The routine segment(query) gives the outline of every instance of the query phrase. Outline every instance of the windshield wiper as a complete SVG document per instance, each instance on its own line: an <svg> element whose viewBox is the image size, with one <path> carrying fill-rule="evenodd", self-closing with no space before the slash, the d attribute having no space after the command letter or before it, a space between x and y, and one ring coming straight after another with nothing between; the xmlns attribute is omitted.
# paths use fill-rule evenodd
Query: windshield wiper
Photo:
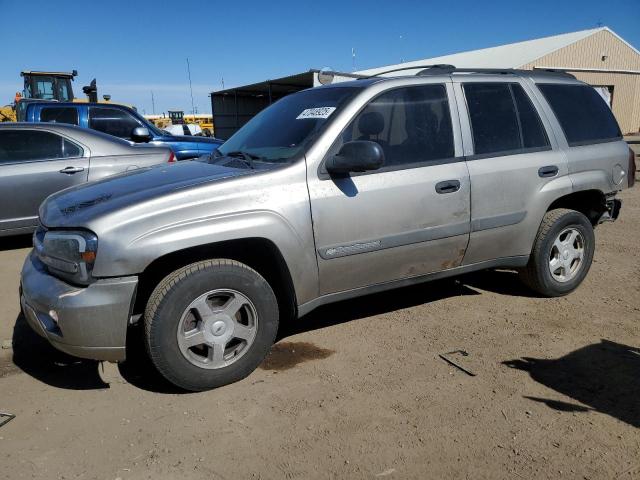
<svg viewBox="0 0 640 480"><path fill-rule="evenodd" d="M237 158L242 160L252 169L256 169L254 161L262 159L262 157L243 151L232 151L221 155L228 157Z"/></svg>

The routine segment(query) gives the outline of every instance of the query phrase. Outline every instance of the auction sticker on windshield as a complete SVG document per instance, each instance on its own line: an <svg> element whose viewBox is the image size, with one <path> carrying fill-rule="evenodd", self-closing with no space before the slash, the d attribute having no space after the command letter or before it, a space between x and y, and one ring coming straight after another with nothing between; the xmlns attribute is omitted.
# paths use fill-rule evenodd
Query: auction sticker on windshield
<svg viewBox="0 0 640 480"><path fill-rule="evenodd" d="M317 107L315 108L310 108L306 109L299 114L295 119L325 119L329 117L336 109L336 107Z"/></svg>

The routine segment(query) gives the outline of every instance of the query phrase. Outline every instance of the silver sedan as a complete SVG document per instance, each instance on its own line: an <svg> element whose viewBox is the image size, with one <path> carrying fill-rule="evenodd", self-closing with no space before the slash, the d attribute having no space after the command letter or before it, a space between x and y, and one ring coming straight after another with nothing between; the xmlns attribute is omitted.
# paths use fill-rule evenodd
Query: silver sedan
<svg viewBox="0 0 640 480"><path fill-rule="evenodd" d="M124 140L92 130L79 128L71 125L46 123L1 123L0 128L0 236L28 233L37 226L38 207L46 197L60 190L132 169L173 162L174 156L171 150L166 147L136 145Z"/></svg>

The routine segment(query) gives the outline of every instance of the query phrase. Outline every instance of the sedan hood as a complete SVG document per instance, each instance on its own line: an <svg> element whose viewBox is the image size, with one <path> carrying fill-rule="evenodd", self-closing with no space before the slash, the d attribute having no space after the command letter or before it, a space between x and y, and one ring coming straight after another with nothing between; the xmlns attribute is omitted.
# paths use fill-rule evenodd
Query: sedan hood
<svg viewBox="0 0 640 480"><path fill-rule="evenodd" d="M123 174L110 177L100 181L66 189L47 198L40 208L40 222L47 227L80 227L96 216L154 198L169 194L177 190L239 176L250 174L256 170L239 169L199 162L186 161L171 165L165 165L143 169L137 169Z"/></svg>

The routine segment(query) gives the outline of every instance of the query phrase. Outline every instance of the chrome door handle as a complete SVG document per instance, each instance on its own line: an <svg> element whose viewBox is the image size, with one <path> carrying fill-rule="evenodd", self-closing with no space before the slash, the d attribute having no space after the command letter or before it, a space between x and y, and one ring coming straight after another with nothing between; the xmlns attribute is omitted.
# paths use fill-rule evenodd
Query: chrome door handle
<svg viewBox="0 0 640 480"><path fill-rule="evenodd" d="M82 167L75 167L69 166L59 171L60 173L69 174L73 174L78 173L84 171L84 168Z"/></svg>
<svg viewBox="0 0 640 480"><path fill-rule="evenodd" d="M435 187L436 192L440 194L452 193L457 192L460 188L460 182L457 180L449 180L447 181L443 181L436 184Z"/></svg>
<svg viewBox="0 0 640 480"><path fill-rule="evenodd" d="M540 178L549 177L553 177L557 175L559 171L558 167L554 165L551 165L542 167L538 170L538 174Z"/></svg>

